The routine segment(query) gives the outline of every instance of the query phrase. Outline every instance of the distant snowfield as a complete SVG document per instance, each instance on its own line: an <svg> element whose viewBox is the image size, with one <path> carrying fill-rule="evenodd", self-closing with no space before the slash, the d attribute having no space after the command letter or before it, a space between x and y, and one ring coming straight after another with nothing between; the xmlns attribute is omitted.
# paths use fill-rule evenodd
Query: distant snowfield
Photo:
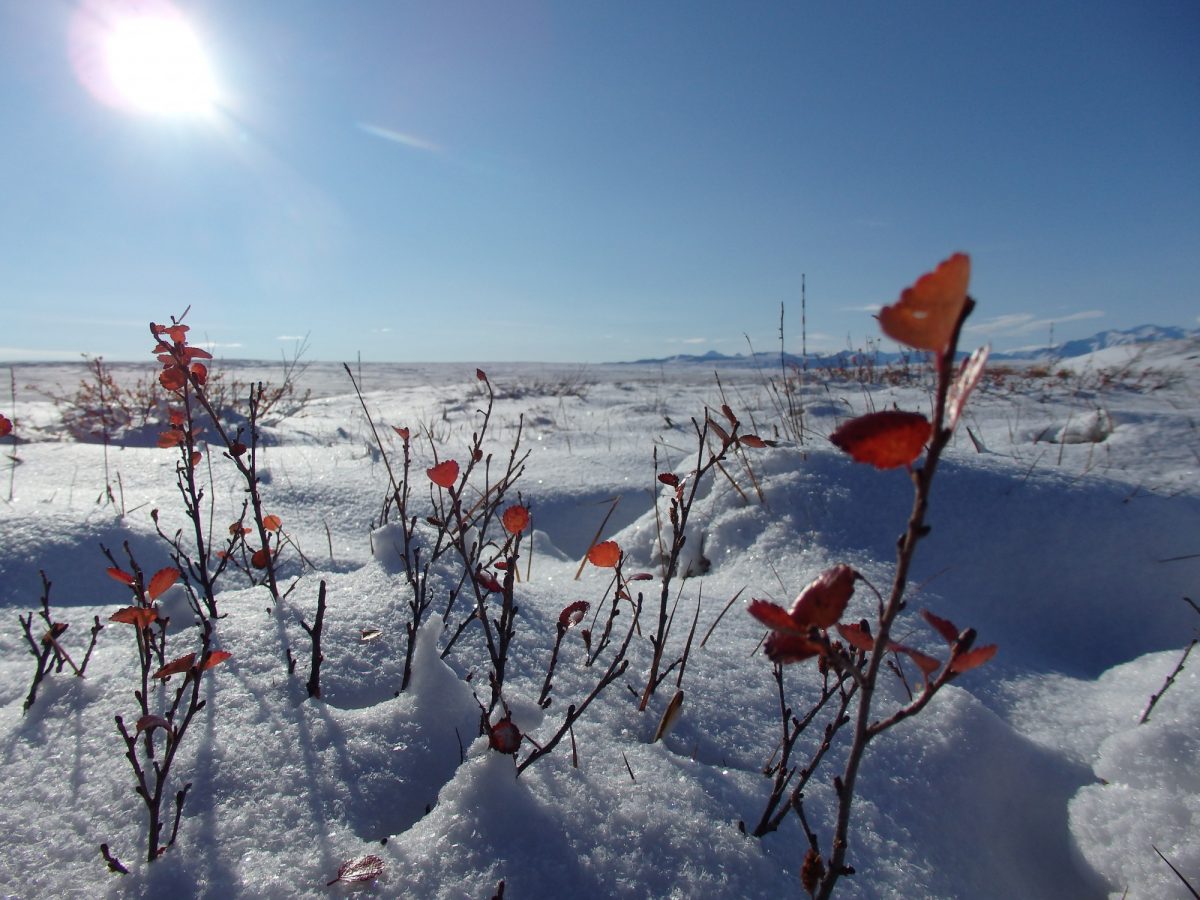
<svg viewBox="0 0 1200 900"><path fill-rule="evenodd" d="M34 665L16 616L38 608L43 570L68 651L82 650L90 624L130 602L98 548L128 545L148 572L169 562L149 515L156 508L166 531L183 526L172 452L152 446L109 447L107 465L118 503L98 502L105 489L104 447L65 440L56 407L28 384L69 387L84 374L78 366L15 365L16 403L0 401L22 437L11 502L0 503L0 833L0 894L23 897L122 896L315 897L355 891L381 897L491 897L503 880L506 897L795 897L805 841L795 816L762 840L742 833L760 817L771 785L761 772L779 743L779 709L769 662L756 650L764 631L742 608L752 596L786 603L822 569L843 561L886 586L912 498L907 476L854 464L825 439L840 421L869 409L929 410L929 385L884 387L810 380L803 387L805 441L752 452L762 503L740 467L707 483L693 513L690 546L702 575L681 580L672 648L677 654L698 607L697 642L736 593L742 595L687 663L681 719L661 742L650 742L675 683L673 674L642 715L630 690L643 687L651 648L635 637L629 669L575 725L578 768L566 742L516 779L512 759L487 749L472 688L486 691L487 657L475 632L442 661L447 635L436 621L420 635L413 687L401 694L406 593L397 561L371 544L388 477L342 366L314 363L302 378L315 397L302 412L267 427L263 496L310 564L291 554L283 572L299 585L269 616L269 594L227 576L214 642L233 656L203 680L207 703L188 732L172 791L191 781L176 845L156 864L144 863L145 818L113 716L135 717L136 654L129 626L106 626L84 677L51 675L28 714L22 711ZM926 607L1000 646L997 657L938 694L928 709L871 744L860 781L842 897L1189 897L1155 848L1200 886L1200 657L1192 657L1143 725L1137 721L1200 625L1184 597L1200 598L1200 352L1183 344L1109 349L1040 380L1016 376L978 391L934 482L930 536L918 549L901 640L935 654L941 642L914 613ZM575 600L604 601L609 571L578 566L615 498L620 498L603 532L629 554L628 571L657 571L654 451L661 471L688 472L697 452L690 420L723 403L713 371L699 366L484 366L500 394L487 447L506 458L523 417L522 445L531 451L518 489L533 511L534 551L522 561L518 623L505 695L519 729L542 741L597 679L574 632L564 641L549 709L536 706L561 609ZM359 371L370 412L390 443L397 425L432 436L441 458L464 455L482 405L473 366L363 365ZM725 399L755 433L771 438L779 416L759 372L720 372ZM299 620L312 621L319 581L328 585L321 701L305 697L309 642ZM805 795L806 814L825 837L841 758L835 749ZM243 496L229 466L212 454L218 528L235 519ZM372 884L327 886L343 862L368 853L381 857L385 873ZM789 698L799 711L819 687L812 663L786 669ZM430 443L418 439L414 486L425 492ZM110 874L97 848L105 841L132 873ZM237 367L244 377L277 379L278 366ZM860 587L847 619L866 612L874 600ZM1109 367L1125 370L1114 384L1093 377ZM800 743L811 754L824 719ZM901 682L888 680L892 703L905 697ZM8 494L8 467L0 464L0 497ZM289 677L285 646L301 663Z"/></svg>

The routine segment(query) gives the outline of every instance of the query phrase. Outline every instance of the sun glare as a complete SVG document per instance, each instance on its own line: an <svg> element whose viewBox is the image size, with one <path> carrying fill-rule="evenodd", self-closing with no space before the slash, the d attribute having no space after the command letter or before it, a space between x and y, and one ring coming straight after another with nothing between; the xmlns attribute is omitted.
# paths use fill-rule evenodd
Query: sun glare
<svg viewBox="0 0 1200 900"><path fill-rule="evenodd" d="M184 115L202 114L210 110L216 98L215 84L205 54L194 32L182 19L160 18L132 18L116 24L105 43L105 57L115 87L134 109L153 114Z"/></svg>
<svg viewBox="0 0 1200 900"><path fill-rule="evenodd" d="M143 4L135 9L113 3L91 3L89 14L76 35L75 62L81 79L93 94L108 104L130 112L157 116L186 117L206 116L214 112L218 97L217 82L201 41L187 20L172 6L164 2Z"/></svg>

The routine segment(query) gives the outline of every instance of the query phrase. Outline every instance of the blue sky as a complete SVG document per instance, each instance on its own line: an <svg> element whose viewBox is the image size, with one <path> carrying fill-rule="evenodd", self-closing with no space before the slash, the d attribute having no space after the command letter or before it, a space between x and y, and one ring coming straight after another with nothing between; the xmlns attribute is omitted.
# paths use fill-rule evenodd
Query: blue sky
<svg viewBox="0 0 1200 900"><path fill-rule="evenodd" d="M800 280L806 275L809 349L855 347L876 335L869 309L895 300L901 288L955 250L973 255L972 292L980 302L970 340L1008 348L1059 340L1146 322L1196 326L1200 301L1200 6L1193 2L540 3L254 2L220 0L180 3L208 52L221 91L216 115L182 119L131 113L98 102L75 75L69 34L78 3L0 0L0 164L5 174L0 220L0 359L149 358L148 323L191 308L187 321L225 357L277 357L309 334L309 358L326 360L599 362L692 353L778 349L779 304L784 303L788 349L800 350Z"/></svg>

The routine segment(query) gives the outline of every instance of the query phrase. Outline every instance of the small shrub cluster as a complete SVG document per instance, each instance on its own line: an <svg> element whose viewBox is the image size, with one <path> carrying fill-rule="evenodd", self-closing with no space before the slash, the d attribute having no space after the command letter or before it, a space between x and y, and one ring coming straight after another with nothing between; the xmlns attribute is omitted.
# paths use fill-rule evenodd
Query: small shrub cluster
<svg viewBox="0 0 1200 900"><path fill-rule="evenodd" d="M682 472L654 470L660 490L658 572L630 572L629 557L616 542L597 533L584 563L609 575L602 597L567 603L548 634L536 633L521 615L522 567L528 580L536 504L519 489L527 461L520 420L510 441L495 448L491 435L498 389L480 369L474 386L482 405L468 442L452 449L430 431L399 423L379 427L358 395L388 481L371 536L377 558L394 561L403 593L405 647L399 692L410 688L418 634L435 615L442 619L441 656L454 655L473 676L480 713L479 732L492 752L512 757L518 775L568 741L578 766L574 727L596 699L628 672L641 670L629 692L641 714L673 675L673 693L653 733L656 741L668 731L685 703L683 681L694 649L699 605L683 644L674 639L679 580L691 574L690 522L703 484L723 478L746 500L763 499L753 454L769 452L776 443L748 430L722 393L722 404L691 420L696 452ZM921 618L946 644L942 655L933 657L895 640L914 552L929 531L928 506L936 467L986 366L986 350L955 364L959 334L975 303L968 295L969 259L958 253L916 282L879 315L883 334L933 359L934 391L930 413L886 409L848 420L829 439L859 463L907 473L913 489L913 509L899 539L892 584L880 591L845 563L816 575L788 609L762 599L749 602L748 613L769 630L763 645L780 714L780 741L766 769L770 793L752 834L762 837L796 814L808 844L797 868L806 891L827 898L841 878L853 873L851 823L860 770L873 739L924 709L943 686L992 658L995 646L977 646L975 632L926 609ZM115 715L117 734L147 816L146 863L152 863L176 843L190 783L180 780L178 752L204 702L199 691L206 674L231 656L219 648L220 592L228 571L238 571L269 596L272 615L296 614L287 603L302 578L285 585L279 563L291 545L279 514L271 509L259 473L264 418L297 401L295 390L241 385L236 398L209 370L211 354L192 344L182 317L149 326L160 370L155 381L121 389L97 358L89 382L64 403L81 428L99 427L110 437L124 428L153 427L157 446L175 456L175 482L186 525L172 532L151 513L172 565L150 574L143 571L127 545L123 562L108 550L108 574L129 589L131 602L110 615L110 622L132 628L131 652L136 653L135 720ZM546 672L536 705L562 712L536 736L522 731L509 703L509 662L518 641L546 654ZM26 708L34 704L39 681L68 664L80 675L102 626L97 618L82 665L77 668L60 641L66 625L52 620L46 579L40 615L47 632L36 635L33 613L20 619L37 666ZM200 470L213 464L233 467L245 491L240 513L230 526L219 525ZM834 755L844 764L833 780L837 803L828 835L809 825L803 789ZM312 624L298 617L312 644L306 694L320 703L321 639L328 598L322 581ZM867 358L844 373L853 381L897 383L924 376L907 358L901 366L878 369ZM821 691L800 703L788 697L783 667L812 662L821 672ZM589 678L565 705L556 694L555 675L568 657ZM172 628L160 602L168 590L183 590L195 627ZM371 881L383 871L379 857L367 856L344 864L333 882ZM875 597L873 617L844 622L847 605L861 584ZM903 679L908 701L886 709L877 686L889 673ZM822 738L808 760L798 760L800 734L822 723ZM114 872L128 871L106 842L101 857ZM583 396L584 383L577 379L551 395ZM297 656L285 646L286 672L295 674ZM0 415L0 437L12 430L9 420ZM575 635L582 648L567 654Z"/></svg>

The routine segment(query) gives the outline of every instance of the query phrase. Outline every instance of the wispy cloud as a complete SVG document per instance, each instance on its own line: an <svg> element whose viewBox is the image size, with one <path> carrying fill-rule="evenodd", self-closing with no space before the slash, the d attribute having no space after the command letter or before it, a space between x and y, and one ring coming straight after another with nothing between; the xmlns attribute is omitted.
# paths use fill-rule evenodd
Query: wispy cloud
<svg viewBox="0 0 1200 900"><path fill-rule="evenodd" d="M1004 337L1025 335L1044 331L1053 325L1077 321L1101 318L1107 314L1101 310L1086 310L1060 316L1046 317L1038 317L1031 313L1017 313L998 316L965 326L964 331L976 335L991 337Z"/></svg>
<svg viewBox="0 0 1200 900"><path fill-rule="evenodd" d="M675 343L691 345L696 345L712 343L708 338L700 337L688 337L684 338L666 338L667 343Z"/></svg>
<svg viewBox="0 0 1200 900"><path fill-rule="evenodd" d="M364 122L356 122L356 127L367 134L414 149L435 153L441 153L443 149L438 144L415 135Z"/></svg>
<svg viewBox="0 0 1200 900"><path fill-rule="evenodd" d="M878 313L881 308L881 304L867 304L859 306L850 306L838 307L839 311L859 313L866 313L873 314Z"/></svg>
<svg viewBox="0 0 1200 900"><path fill-rule="evenodd" d="M305 341L308 336L294 335L278 335L275 340L282 341Z"/></svg>

